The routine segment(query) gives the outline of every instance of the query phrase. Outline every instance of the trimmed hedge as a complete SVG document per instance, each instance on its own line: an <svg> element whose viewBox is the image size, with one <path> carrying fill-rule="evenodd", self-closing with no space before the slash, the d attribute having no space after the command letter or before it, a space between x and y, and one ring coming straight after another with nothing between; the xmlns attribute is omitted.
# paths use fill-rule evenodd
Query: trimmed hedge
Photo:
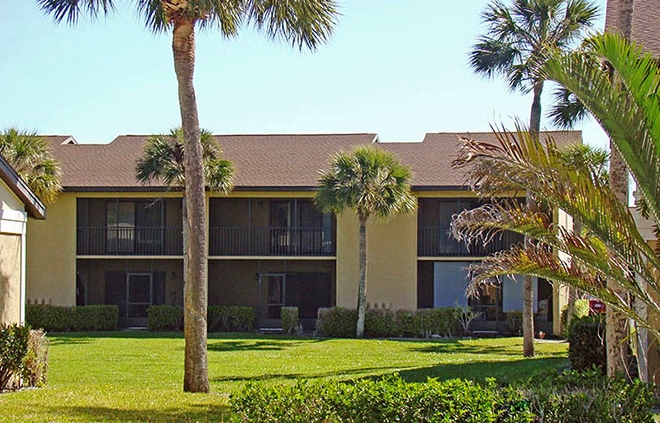
<svg viewBox="0 0 660 423"><path fill-rule="evenodd" d="M178 331L183 330L183 311L181 307L166 305L160 305L156 306L150 306L147 308L148 326L148 331Z"/></svg>
<svg viewBox="0 0 660 423"><path fill-rule="evenodd" d="M442 381L430 379L425 383L407 383L397 376L390 376L379 380L363 379L350 382L330 381L299 381L294 385L283 384L274 386L260 383L246 385L243 390L229 397L233 422L369 423L407 422L498 423L581 423L588 422L611 423L653 423L653 418L649 410L652 405L652 394L646 385L638 381L628 383L622 379L606 379L594 372L585 374L568 372L538 383L534 382L517 386L497 386L491 379L484 385L457 379Z"/></svg>
<svg viewBox="0 0 660 423"><path fill-rule="evenodd" d="M572 320L568 338L569 345L568 356L572 368L576 370L588 370L595 367L603 371L606 369L607 357L605 337L606 326L604 313Z"/></svg>
<svg viewBox="0 0 660 423"><path fill-rule="evenodd" d="M216 305L208 307L207 314L208 332L252 331L255 318L254 310L250 307L226 306L219 306ZM179 331L183 329L183 309L177 306L163 305L151 306L147 309L148 321L148 327L150 331Z"/></svg>
<svg viewBox="0 0 660 423"><path fill-rule="evenodd" d="M255 314L253 307L225 306L220 306L214 305L208 307L208 330L211 332L232 332L239 331L243 332L250 331L254 328Z"/></svg>
<svg viewBox="0 0 660 423"><path fill-rule="evenodd" d="M21 373L23 360L28 351L28 343L30 332L29 326L21 326L16 324L8 325L0 324L0 391L5 389L14 387L14 385L20 386L20 381L16 381L15 378L19 377Z"/></svg>
<svg viewBox="0 0 660 423"><path fill-rule="evenodd" d="M421 309L414 312L406 310L367 309L365 315L365 337L428 337L432 335L451 336L461 332L460 320L462 309L455 307L445 307L432 309ZM346 338L355 337L357 318L357 310L339 307L319 309L316 329L318 334L324 336Z"/></svg>
<svg viewBox="0 0 660 423"><path fill-rule="evenodd" d="M94 305L67 307L47 305L33 305L26 305L26 321L32 327L37 328L41 328L48 332L87 331L112 331L117 329L118 313L119 313L117 305Z"/></svg>
<svg viewBox="0 0 660 423"><path fill-rule="evenodd" d="M281 321L283 332L286 334L291 334L298 333L299 321L299 311L298 307L281 307Z"/></svg>
<svg viewBox="0 0 660 423"><path fill-rule="evenodd" d="M231 395L230 402L234 422L319 422L383 423L394 422L517 423L532 422L532 416L520 392L512 388L498 388L491 382L484 387L470 381L456 379L444 381L430 380L426 383L407 383L397 376L391 376L380 380L363 379L352 382L327 381L322 383L305 381L300 381L295 385L266 386L262 384L248 384L240 393Z"/></svg>

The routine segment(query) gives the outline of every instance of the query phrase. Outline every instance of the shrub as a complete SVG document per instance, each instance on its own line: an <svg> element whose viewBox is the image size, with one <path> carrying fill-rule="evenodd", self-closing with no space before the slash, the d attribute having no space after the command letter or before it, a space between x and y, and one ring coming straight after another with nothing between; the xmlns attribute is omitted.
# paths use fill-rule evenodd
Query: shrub
<svg viewBox="0 0 660 423"><path fill-rule="evenodd" d="M33 387L45 386L48 366L48 356L49 342L44 331L40 329L38 330L30 330L28 341L27 352L22 363L22 381L24 386Z"/></svg>
<svg viewBox="0 0 660 423"><path fill-rule="evenodd" d="M299 312L298 307L281 307L281 316L282 328L284 333L289 334L297 333L299 324Z"/></svg>
<svg viewBox="0 0 660 423"><path fill-rule="evenodd" d="M451 336L459 330L459 316L456 307L441 307L443 308L425 309L421 309L417 311L416 315L419 320L422 334L427 337L433 334L443 336Z"/></svg>
<svg viewBox="0 0 660 423"><path fill-rule="evenodd" d="M83 331L109 331L117 329L118 313L119 313L117 305L91 305L85 306L67 307L47 305L26 305L26 320L31 327L40 328L50 332Z"/></svg>
<svg viewBox="0 0 660 423"><path fill-rule="evenodd" d="M319 308L316 326L316 331L318 335L330 337L347 338L355 337L357 321L357 311L353 309L348 309L341 307L334 307L330 308Z"/></svg>
<svg viewBox="0 0 660 423"><path fill-rule="evenodd" d="M229 306L222 306L214 305L208 307L208 330L212 332L243 331L250 331L254 328L255 314L253 308L249 307Z"/></svg>
<svg viewBox="0 0 660 423"><path fill-rule="evenodd" d="M420 319L416 318L416 313L408 310L398 310L395 312L396 330L394 336L405 337L418 337L423 334L421 323Z"/></svg>
<svg viewBox="0 0 660 423"><path fill-rule="evenodd" d="M569 371L551 378L544 376L542 380L529 383L525 389L530 405L531 411L537 416L536 423L552 423L556 422L569 423L591 422L608 423L652 423L654 420L649 410L653 406L652 393L647 386L638 380L629 383L622 379L607 378L600 372L595 370L585 372Z"/></svg>
<svg viewBox="0 0 660 423"><path fill-rule="evenodd" d="M574 305L574 310L573 315L571 320L587 317L590 313L589 300L583 299L576 299ZM561 317L561 326L564 333L564 336L568 337L569 332L569 328L566 323L567 321L568 306L567 305L562 308L560 319Z"/></svg>
<svg viewBox="0 0 660 423"><path fill-rule="evenodd" d="M594 367L599 368L602 372L606 367L605 325L604 315L595 315L572 320L568 338L569 346L568 355L572 368L576 370L587 370Z"/></svg>
<svg viewBox="0 0 660 423"><path fill-rule="evenodd" d="M396 336L398 331L396 320L396 315L393 311L386 309L367 309L365 313L365 322L364 335L367 337L389 337Z"/></svg>
<svg viewBox="0 0 660 423"><path fill-rule="evenodd" d="M20 380L15 380L20 378L23 360L27 353L28 349L28 342L30 330L29 326L21 326L16 324L8 325L0 324L0 391L13 386L13 385L20 386Z"/></svg>
<svg viewBox="0 0 660 423"><path fill-rule="evenodd" d="M266 386L257 384L248 384L240 393L232 395L230 402L235 422L341 422L364 423L409 422L447 422L476 423L487 422L510 423L531 422L532 417L520 392L512 388L498 389L492 382L483 387L471 381L457 380L438 381L432 379L425 383L407 383L397 376L392 376L379 380L363 379L352 382L327 381L322 383L305 381L300 381L295 385Z"/></svg>
<svg viewBox="0 0 660 423"><path fill-rule="evenodd" d="M183 329L183 311L181 307L166 305L159 305L157 306L150 306L147 308L148 324L148 329L151 331L178 331Z"/></svg>
<svg viewBox="0 0 660 423"><path fill-rule="evenodd" d="M507 326L511 335L520 335L522 332L522 311L508 311L506 314L506 320Z"/></svg>

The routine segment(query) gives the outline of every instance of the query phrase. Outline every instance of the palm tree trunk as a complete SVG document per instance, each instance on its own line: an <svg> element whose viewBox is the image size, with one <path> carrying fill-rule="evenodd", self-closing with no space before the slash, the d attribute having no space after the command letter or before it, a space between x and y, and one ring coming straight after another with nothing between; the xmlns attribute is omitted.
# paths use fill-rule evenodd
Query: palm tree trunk
<svg viewBox="0 0 660 423"><path fill-rule="evenodd" d="M185 185L188 218L186 224L188 232L187 247L187 265L184 271L184 329L185 343L184 392L210 392L207 363L207 277L205 197L199 122L193 80L195 53L194 21L178 15L174 20L173 37L173 49L174 63L178 84L178 91L185 149Z"/></svg>
<svg viewBox="0 0 660 423"><path fill-rule="evenodd" d="M626 317L611 307L606 307L606 314L607 375L609 376L627 373L628 349L628 321ZM629 201L628 180L628 171L622 156L613 142L610 140L610 187L620 202L627 207ZM634 0L622 0L619 4L619 8L614 29L618 31L625 39L632 40L632 17L634 4ZM607 280L607 284L616 294L623 298L627 297L626 291L611 280Z"/></svg>
<svg viewBox="0 0 660 423"><path fill-rule="evenodd" d="M533 280L532 276L523 275L523 308L522 319L523 341L523 357L535 357L534 336L534 301ZM534 84L533 95L533 100L530 113L529 132L538 141L542 109L541 108L541 97L543 89L543 81ZM536 209L536 204L529 192L527 193L526 206L528 211ZM525 243L526 248L533 248L531 240L526 237Z"/></svg>
<svg viewBox="0 0 660 423"><path fill-rule="evenodd" d="M357 315L356 337L361 339L364 335L364 329L366 309L367 272L367 238L366 229L367 217L360 215L359 220L359 279L358 294Z"/></svg>

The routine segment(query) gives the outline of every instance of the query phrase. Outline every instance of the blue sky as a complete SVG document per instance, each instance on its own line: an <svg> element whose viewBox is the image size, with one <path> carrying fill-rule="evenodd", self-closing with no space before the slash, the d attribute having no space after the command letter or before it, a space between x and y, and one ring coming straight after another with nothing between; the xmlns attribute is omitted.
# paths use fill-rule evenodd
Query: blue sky
<svg viewBox="0 0 660 423"><path fill-rule="evenodd" d="M479 17L488 0L340 0L343 15L331 40L314 53L297 51L284 44L271 41L247 27L237 39L225 40L216 30L198 33L195 81L201 126L219 134L260 133L321 133L376 132L383 141L420 141L426 132L489 131L489 124L510 123L515 116L527 121L532 96L509 92L502 80L486 80L472 73L466 56L483 28ZM82 143L105 143L122 134L146 134L166 132L180 122L169 34L154 35L147 29L129 1L120 1L116 14L96 22L84 19L75 27L56 25L40 11L34 1L0 1L0 129L15 126L44 134L70 134ZM594 122L583 124L585 142L604 147L607 140ZM597 0L604 15L605 0ZM597 29L602 29L602 16Z"/></svg>

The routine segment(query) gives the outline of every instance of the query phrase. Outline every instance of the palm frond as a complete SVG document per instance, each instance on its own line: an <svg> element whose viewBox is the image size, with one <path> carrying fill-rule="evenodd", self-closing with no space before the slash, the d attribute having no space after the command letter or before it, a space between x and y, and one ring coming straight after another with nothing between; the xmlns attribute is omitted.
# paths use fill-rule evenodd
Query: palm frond
<svg viewBox="0 0 660 423"><path fill-rule="evenodd" d="M64 21L71 25L75 25L83 13L94 19L98 18L101 15L105 16L114 11L115 9L113 0L37 0L37 4L46 14L50 14L57 23Z"/></svg>
<svg viewBox="0 0 660 423"><path fill-rule="evenodd" d="M305 47L314 51L319 45L326 42L333 31L336 24L336 18L339 14L337 3L333 0L311 0L289 1L284 2L273 0L245 0L246 8L249 20L255 24L258 29L263 30L272 39L282 39L301 49Z"/></svg>

